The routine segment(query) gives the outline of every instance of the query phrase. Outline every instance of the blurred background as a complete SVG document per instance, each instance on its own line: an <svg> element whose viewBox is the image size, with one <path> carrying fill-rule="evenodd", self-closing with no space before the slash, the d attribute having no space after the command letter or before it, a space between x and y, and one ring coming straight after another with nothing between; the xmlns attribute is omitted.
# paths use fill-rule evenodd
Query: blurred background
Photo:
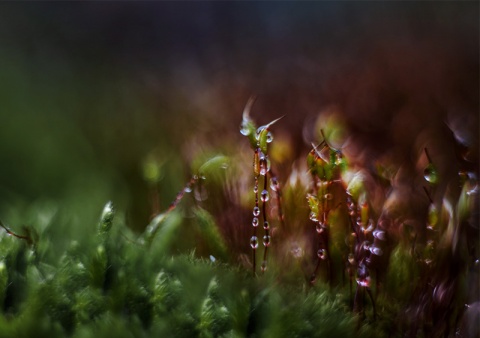
<svg viewBox="0 0 480 338"><path fill-rule="evenodd" d="M155 174L160 188L159 209L165 209L191 174L190 163L197 153L209 149L218 149L227 155L246 150L248 146L239 131L242 110L250 95L258 96L251 115L261 125L281 115L287 116L275 126L275 132L292 150L287 163L303 158L315 137L314 125L323 112L332 111L342 120L349 136L343 144L346 153L363 166L380 157L405 167L405 177L413 177L423 148L427 145L443 176L459 168L448 166L454 155L452 129L457 140L470 146L469 161L478 164L479 103L479 2L158 2L81 2L61 3L1 2L0 7L0 218L7 222L28 222L28 212L46 204L45 210L59 208L85 222L97 219L105 202L110 199L127 212L130 227L141 230L148 223L151 212L149 185L145 177L145 162L154 157L159 169Z"/></svg>

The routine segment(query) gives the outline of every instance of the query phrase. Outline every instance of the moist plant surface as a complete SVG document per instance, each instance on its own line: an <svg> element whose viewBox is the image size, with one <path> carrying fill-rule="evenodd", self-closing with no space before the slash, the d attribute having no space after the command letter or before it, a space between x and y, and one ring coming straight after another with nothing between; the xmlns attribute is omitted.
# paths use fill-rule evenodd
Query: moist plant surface
<svg viewBox="0 0 480 338"><path fill-rule="evenodd" d="M420 187L406 194L398 191L399 168L378 161L375 166L361 167L344 153L338 136L347 134L340 122L319 123L310 151L293 169L281 171L284 179L276 175L276 159L283 149L275 149L274 130L281 118L257 127L250 111L254 102L251 98L245 109L239 129L250 149L224 155L211 150L192 160L191 176L167 209L159 210L161 164L151 158L145 163L144 177L152 186L150 223L140 232L128 227L125 210L116 210L115 202L108 202L98 213L98 222L70 218L49 203L34 204L26 208L25 214L13 214L1 224L0 247L0 337L172 336L181 337L472 337L478 332L479 239L477 167L472 170L472 165L459 154L457 161L458 175L443 178L427 145L418 152ZM402 206L413 196L419 200L418 213L413 215ZM80 225L84 231L76 237L66 229ZM27 215L30 223L20 227ZM452 136L452 147L458 146Z"/></svg>

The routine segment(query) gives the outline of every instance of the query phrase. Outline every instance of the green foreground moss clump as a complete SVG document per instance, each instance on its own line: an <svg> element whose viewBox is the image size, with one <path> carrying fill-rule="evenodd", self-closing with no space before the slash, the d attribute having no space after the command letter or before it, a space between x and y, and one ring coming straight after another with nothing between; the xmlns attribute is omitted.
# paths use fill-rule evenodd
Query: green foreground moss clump
<svg viewBox="0 0 480 338"><path fill-rule="evenodd" d="M273 280L252 278L248 271L210 259L196 258L194 253L173 256L165 255L162 247L128 239L132 235L127 228L114 222L112 206L107 204L96 232L91 235L90 243L71 242L69 248L56 260L48 257L49 246L29 245L25 240L2 234L0 241L0 297L1 303L0 336L5 337L99 337L103 336L130 337L164 336L181 337L243 337L247 336L270 337L294 336L303 337L342 335L352 337L373 332L373 326L362 324L348 309L345 296L323 286L307 290L300 284L286 287L274 284Z"/></svg>

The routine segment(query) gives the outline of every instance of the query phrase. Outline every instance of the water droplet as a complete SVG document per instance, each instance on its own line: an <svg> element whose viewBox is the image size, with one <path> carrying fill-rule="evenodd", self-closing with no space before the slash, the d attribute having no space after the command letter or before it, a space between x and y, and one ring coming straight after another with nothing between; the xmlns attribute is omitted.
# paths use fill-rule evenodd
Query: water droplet
<svg viewBox="0 0 480 338"><path fill-rule="evenodd" d="M273 191L278 191L279 187L279 183L276 177L275 177L271 179L270 186Z"/></svg>
<svg viewBox="0 0 480 338"><path fill-rule="evenodd" d="M432 184L436 184L438 181L438 174L435 168L431 162L430 164L428 164L424 171L424 176L425 180Z"/></svg>
<svg viewBox="0 0 480 338"><path fill-rule="evenodd" d="M254 185L253 191L256 195L258 192L258 185Z"/></svg>
<svg viewBox="0 0 480 338"><path fill-rule="evenodd" d="M264 221L264 222L263 226L264 230L269 230L269 222L268 221Z"/></svg>
<svg viewBox="0 0 480 338"><path fill-rule="evenodd" d="M255 206L253 209L253 214L256 218L257 217L260 215L260 211L259 207Z"/></svg>
<svg viewBox="0 0 480 338"><path fill-rule="evenodd" d="M319 234L323 233L324 229L323 224L319 223L317 223L316 226L316 232Z"/></svg>
<svg viewBox="0 0 480 338"><path fill-rule="evenodd" d="M186 193L190 193L192 190L193 189L189 186L187 186L184 188L184 192Z"/></svg>
<svg viewBox="0 0 480 338"><path fill-rule="evenodd" d="M264 272L267 270L267 265L266 261L263 261L261 267L261 271Z"/></svg>
<svg viewBox="0 0 480 338"><path fill-rule="evenodd" d="M377 230L379 229L373 231L373 236L378 239L383 241L386 240L386 235L385 231L381 230Z"/></svg>
<svg viewBox="0 0 480 338"><path fill-rule="evenodd" d="M259 223L259 221L257 217L254 217L252 221L252 225L253 227L257 227Z"/></svg>
<svg viewBox="0 0 480 338"><path fill-rule="evenodd" d="M256 131L256 134L257 140L260 134L265 128L265 126L262 126L258 127Z"/></svg>
<svg viewBox="0 0 480 338"><path fill-rule="evenodd" d="M355 261L354 254L350 253L348 256L348 262L352 265L354 265Z"/></svg>
<svg viewBox="0 0 480 338"><path fill-rule="evenodd" d="M263 202L267 202L269 199L269 194L267 190L263 190L261 193L261 201Z"/></svg>
<svg viewBox="0 0 480 338"><path fill-rule="evenodd" d="M329 193L328 193L324 195L324 198L327 200L332 200L333 198L333 194Z"/></svg>
<svg viewBox="0 0 480 338"><path fill-rule="evenodd" d="M213 264L216 260L216 258L212 255L209 256L211 262L213 262Z"/></svg>
<svg viewBox="0 0 480 338"><path fill-rule="evenodd" d="M381 256L383 254L383 250L378 247L373 246L372 245L369 249L371 253L377 256Z"/></svg>
<svg viewBox="0 0 480 338"><path fill-rule="evenodd" d="M313 212L310 212L309 217L311 221L316 222L318 221L317 215Z"/></svg>
<svg viewBox="0 0 480 338"><path fill-rule="evenodd" d="M271 239L269 235L265 235L263 238L263 244L266 248L267 247L270 245L270 241Z"/></svg>
<svg viewBox="0 0 480 338"><path fill-rule="evenodd" d="M273 136L271 132L268 132L266 138L267 136L266 141L267 143L271 143L273 140Z"/></svg>
<svg viewBox="0 0 480 338"><path fill-rule="evenodd" d="M325 260L327 256L326 250L324 249L320 249L317 251L317 255L320 259Z"/></svg>
<svg viewBox="0 0 480 338"><path fill-rule="evenodd" d="M250 240L250 245L252 248L253 249L257 249L258 247L258 240L256 236L252 236Z"/></svg>
<svg viewBox="0 0 480 338"><path fill-rule="evenodd" d="M366 288L370 287L370 277L365 277L367 278L357 278L356 280L358 285L362 286L363 287L368 287Z"/></svg>
<svg viewBox="0 0 480 338"><path fill-rule="evenodd" d="M249 121L245 120L241 123L240 128L240 133L245 136L248 136L250 133L250 129L248 127L248 122Z"/></svg>
<svg viewBox="0 0 480 338"><path fill-rule="evenodd" d="M314 274L312 274L309 281L310 281L311 284L315 284L316 280L316 275Z"/></svg>
<svg viewBox="0 0 480 338"><path fill-rule="evenodd" d="M266 161L260 161L260 172L259 172L261 176L265 176L267 173L267 166Z"/></svg>

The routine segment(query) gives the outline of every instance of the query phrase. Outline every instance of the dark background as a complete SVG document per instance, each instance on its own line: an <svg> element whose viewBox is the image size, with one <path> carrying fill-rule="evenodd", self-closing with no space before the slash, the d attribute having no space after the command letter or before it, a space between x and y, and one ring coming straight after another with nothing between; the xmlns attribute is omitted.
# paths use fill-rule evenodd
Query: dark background
<svg viewBox="0 0 480 338"><path fill-rule="evenodd" d="M162 206L166 207L189 174L190 144L200 140L212 147L225 146L226 142L244 144L238 129L243 108L250 95L258 95L251 115L261 124L285 114L287 116L275 126L277 132L289 135L296 155L303 156L313 138L311 127L320 111L333 105L345 119L350 136L350 153L364 163L387 154L399 163L410 163L407 172L414 170L419 151L427 142L438 163L447 165L452 152L445 127L446 122L463 142L472 145L471 160L478 163L479 96L479 2L126 2L1 2L0 7L0 213L7 216L13 208L47 199L62 200L68 209L85 215L88 203L101 205L110 198L130 210L138 227L146 222L148 193L141 171L141 162L153 149L165 159Z"/></svg>

